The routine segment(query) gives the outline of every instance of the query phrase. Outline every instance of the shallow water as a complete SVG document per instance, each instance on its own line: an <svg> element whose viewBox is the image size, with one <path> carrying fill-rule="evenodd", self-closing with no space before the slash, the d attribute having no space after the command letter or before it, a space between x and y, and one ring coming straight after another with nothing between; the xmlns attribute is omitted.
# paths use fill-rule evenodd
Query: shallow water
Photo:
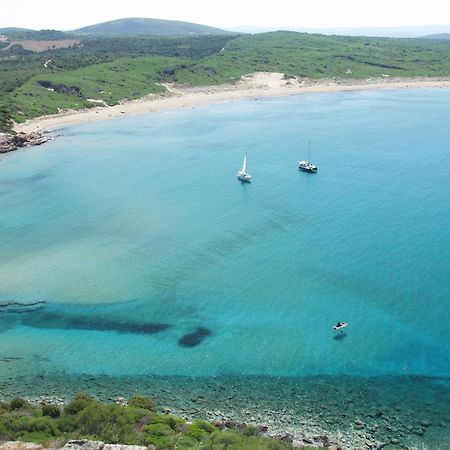
<svg viewBox="0 0 450 450"><path fill-rule="evenodd" d="M345 390L347 376L363 387L371 376L383 399L395 392L390 383L382 393L383 380L418 380L423 406L436 385L448 395L450 335L448 324L450 281L450 217L447 206L450 199L450 93L449 89L339 93L239 101L190 110L179 110L65 128L54 142L6 156L0 162L0 377L6 393L21 388L15 379L25 371L31 379L62 376L63 380L110 376L121 384L125 377L209 377L213 380L252 377L294 377L299 383L325 379ZM311 139L311 160L319 166L318 174L299 173L295 162L306 157ZM234 178L247 151L252 183L243 185ZM348 331L337 340L330 326L341 319L349 323ZM432 403L443 424L449 417L448 404ZM442 431L434 444L441 446ZM428 431L419 439L426 443ZM277 382L268 390L277 392Z"/></svg>

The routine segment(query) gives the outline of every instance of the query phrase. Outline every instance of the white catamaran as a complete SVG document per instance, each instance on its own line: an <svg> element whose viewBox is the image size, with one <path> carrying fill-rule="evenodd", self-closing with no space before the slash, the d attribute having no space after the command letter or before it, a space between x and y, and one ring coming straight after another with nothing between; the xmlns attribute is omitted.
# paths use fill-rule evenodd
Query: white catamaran
<svg viewBox="0 0 450 450"><path fill-rule="evenodd" d="M246 182L250 182L252 177L252 176L247 173L247 154L245 154L245 155L242 168L237 174L237 178L242 181Z"/></svg>
<svg viewBox="0 0 450 450"><path fill-rule="evenodd" d="M308 160L306 161L300 161L298 162L298 166L299 170L300 170L312 173L316 173L318 168L310 162L310 142L309 140L308 151Z"/></svg>

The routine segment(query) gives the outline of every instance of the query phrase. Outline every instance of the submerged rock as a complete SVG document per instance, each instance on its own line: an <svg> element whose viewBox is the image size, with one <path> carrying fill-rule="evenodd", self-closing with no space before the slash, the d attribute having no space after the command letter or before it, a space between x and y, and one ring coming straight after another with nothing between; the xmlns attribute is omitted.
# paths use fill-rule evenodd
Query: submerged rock
<svg viewBox="0 0 450 450"><path fill-rule="evenodd" d="M178 344L185 347L194 347L200 344L204 339L213 333L207 328L203 327L198 327L194 332L186 334L179 339Z"/></svg>

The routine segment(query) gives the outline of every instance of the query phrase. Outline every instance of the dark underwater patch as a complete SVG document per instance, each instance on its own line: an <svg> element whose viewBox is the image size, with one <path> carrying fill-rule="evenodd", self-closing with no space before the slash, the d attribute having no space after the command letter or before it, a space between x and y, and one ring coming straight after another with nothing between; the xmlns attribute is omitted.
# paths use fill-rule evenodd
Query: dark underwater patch
<svg viewBox="0 0 450 450"><path fill-rule="evenodd" d="M204 339L213 334L208 328L202 327L198 327L194 332L186 334L179 339L178 344L184 347L194 347L199 345Z"/></svg>
<svg viewBox="0 0 450 450"><path fill-rule="evenodd" d="M9 363L15 361L20 360L23 358L17 357L0 357L0 362L2 362Z"/></svg>
<svg viewBox="0 0 450 450"><path fill-rule="evenodd" d="M23 324L36 328L59 329L77 329L99 331L111 331L121 333L154 334L165 330L172 325L161 323L137 323L123 322L111 320L103 320L97 317L85 317L77 315L61 314L53 312L44 312L31 315L22 320Z"/></svg>
<svg viewBox="0 0 450 450"><path fill-rule="evenodd" d="M46 302L44 301L38 301L30 303L19 302L13 301L8 302L4 302L0 303L0 313L4 313L4 312L13 314L17 314L33 312L41 309Z"/></svg>

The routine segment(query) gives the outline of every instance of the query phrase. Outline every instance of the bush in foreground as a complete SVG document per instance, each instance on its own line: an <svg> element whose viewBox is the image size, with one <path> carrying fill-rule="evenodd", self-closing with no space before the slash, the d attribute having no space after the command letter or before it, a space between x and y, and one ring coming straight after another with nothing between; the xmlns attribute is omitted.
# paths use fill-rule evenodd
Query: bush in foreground
<svg viewBox="0 0 450 450"><path fill-rule="evenodd" d="M146 397L137 396L130 399L127 407L98 402L87 394L80 393L61 411L58 405L45 405L40 408L31 406L23 399L15 398L5 407L0 408L0 440L20 440L48 445L56 441L62 443L71 439L91 439L113 444L153 445L158 450L192 450L200 448L215 450L284 450L292 448L291 445L269 438L259 436L257 428L247 427L242 430L222 431L207 421L198 419L190 423L179 417L165 414L158 414L154 402Z"/></svg>
<svg viewBox="0 0 450 450"><path fill-rule="evenodd" d="M141 396L134 396L130 398L128 402L128 406L132 406L134 407L143 409L154 412L157 410L156 405L152 400L147 397Z"/></svg>

